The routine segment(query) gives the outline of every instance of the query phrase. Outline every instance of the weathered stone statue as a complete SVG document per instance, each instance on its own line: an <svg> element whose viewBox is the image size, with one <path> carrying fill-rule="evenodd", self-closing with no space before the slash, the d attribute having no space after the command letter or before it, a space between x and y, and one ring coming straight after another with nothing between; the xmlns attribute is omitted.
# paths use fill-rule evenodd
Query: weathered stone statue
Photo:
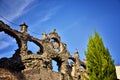
<svg viewBox="0 0 120 80"><path fill-rule="evenodd" d="M0 22L0 32L4 32L10 36L16 39L17 45L18 43L18 48L14 54L11 58L1 58L0 61L0 80L85 80L84 76L81 75L87 74L86 71L85 67L86 67L85 63L80 60L78 51L76 50L75 54L72 56L67 49L67 47L65 43L61 41L60 37L55 29L47 35L48 34L44 33L42 35L42 39L39 39L34 37L27 33L27 29L28 27L25 23L20 25L21 29L20 31L15 30L10 27L6 24L1 21ZM28 50L27 42L29 41L32 42L38 46L39 46L39 49L37 53L35 54L33 54L31 50ZM57 63L58 68L58 72L55 72L53 69L52 60L56 61ZM72 61L70 65L68 59L71 59L73 62ZM1 74L2 72L6 74ZM81 67L81 66L83 66L82 70Z"/></svg>

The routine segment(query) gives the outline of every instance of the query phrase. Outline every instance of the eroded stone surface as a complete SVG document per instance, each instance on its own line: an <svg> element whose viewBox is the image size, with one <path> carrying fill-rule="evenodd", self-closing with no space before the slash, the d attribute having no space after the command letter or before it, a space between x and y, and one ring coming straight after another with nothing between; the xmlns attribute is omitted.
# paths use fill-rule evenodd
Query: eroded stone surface
<svg viewBox="0 0 120 80"><path fill-rule="evenodd" d="M39 39L34 37L27 33L27 26L25 23L21 25L21 31L18 31L11 28L6 24L1 21L0 22L0 32L5 32L5 34L7 34L12 37L15 38L19 48L18 48L14 54L11 58L1 58L0 61L0 80L84 80L88 75L86 72L86 67L85 63L80 60L78 51L75 51L75 54L72 56L67 49L66 45L65 43L61 41L60 37L56 31L56 29L55 29L47 35L48 34L44 33L41 35L43 36L42 39ZM33 52L29 50L26 48L28 47L27 44L28 41L35 43L39 48L38 52L35 54L31 53ZM58 72L54 72L53 69L52 60L56 61L58 66ZM71 59L72 61L69 65L68 59ZM83 68L80 67L83 66Z"/></svg>

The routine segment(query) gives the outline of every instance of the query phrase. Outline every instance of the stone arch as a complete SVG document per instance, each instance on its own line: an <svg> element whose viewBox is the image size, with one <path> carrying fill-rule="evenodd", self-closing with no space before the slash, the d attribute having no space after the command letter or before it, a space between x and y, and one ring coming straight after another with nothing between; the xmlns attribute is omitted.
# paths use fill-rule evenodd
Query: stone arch
<svg viewBox="0 0 120 80"><path fill-rule="evenodd" d="M39 46L32 42L28 41L27 42L27 46L28 50L27 53L30 54L34 53L34 54L38 53L38 50L41 50Z"/></svg>
<svg viewBox="0 0 120 80"><path fill-rule="evenodd" d="M86 64L82 61L80 59L80 68L82 66L85 70L86 68ZM75 58L71 56L71 57L68 58L70 59L75 63L76 63L76 59Z"/></svg>
<svg viewBox="0 0 120 80"><path fill-rule="evenodd" d="M9 26L4 24L4 25L1 26L0 24L0 32L3 32L13 38L15 38L15 39L17 43L19 49L22 45L21 46L21 41L16 33L15 34L16 30L11 29ZM14 31L15 31L15 32L14 32Z"/></svg>
<svg viewBox="0 0 120 80"><path fill-rule="evenodd" d="M42 43L40 40L32 39L28 40L28 41L32 42L38 46L39 46L40 49L39 50L37 53L39 54L43 54L44 50Z"/></svg>
<svg viewBox="0 0 120 80"><path fill-rule="evenodd" d="M51 59L53 60L57 63L58 71L59 73L62 62L60 58L61 57L56 57ZM52 64L52 66L53 66L53 65Z"/></svg>
<svg viewBox="0 0 120 80"><path fill-rule="evenodd" d="M0 32L1 37L0 40L0 51L1 53L0 58L4 57L9 58L13 56L13 55L16 51L14 50L18 49L18 45L15 38L13 38L7 34L3 33L5 32ZM8 55L8 53L9 53L9 54ZM3 55L2 56L2 54L3 54Z"/></svg>
<svg viewBox="0 0 120 80"><path fill-rule="evenodd" d="M57 38L53 37L49 39L52 39L56 42L60 43L60 42Z"/></svg>
<svg viewBox="0 0 120 80"><path fill-rule="evenodd" d="M69 58L68 57L68 62L71 67L71 62L75 63L75 61L73 59Z"/></svg>
<svg viewBox="0 0 120 80"><path fill-rule="evenodd" d="M58 63L54 60L52 60L52 70L56 72L60 71L59 70L58 67Z"/></svg>
<svg viewBox="0 0 120 80"><path fill-rule="evenodd" d="M58 52L60 51L60 42L56 37L55 39L54 37L50 39L50 41L54 50Z"/></svg>
<svg viewBox="0 0 120 80"><path fill-rule="evenodd" d="M67 58L73 61L75 63L76 62L75 58L71 56L72 57Z"/></svg>

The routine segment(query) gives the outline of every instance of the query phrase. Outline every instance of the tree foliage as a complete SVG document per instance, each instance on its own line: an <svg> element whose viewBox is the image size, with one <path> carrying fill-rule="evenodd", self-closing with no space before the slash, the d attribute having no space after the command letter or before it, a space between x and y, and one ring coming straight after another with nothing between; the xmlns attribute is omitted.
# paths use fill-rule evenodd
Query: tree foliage
<svg viewBox="0 0 120 80"><path fill-rule="evenodd" d="M103 43L102 39L97 32L95 32L93 38L92 35L89 39L87 50L88 51L85 51L86 58L86 62L87 70L90 76L89 79L92 80L115 80L117 79L116 75L116 71L115 68L114 63L110 55L110 53L108 49L106 48L105 47Z"/></svg>

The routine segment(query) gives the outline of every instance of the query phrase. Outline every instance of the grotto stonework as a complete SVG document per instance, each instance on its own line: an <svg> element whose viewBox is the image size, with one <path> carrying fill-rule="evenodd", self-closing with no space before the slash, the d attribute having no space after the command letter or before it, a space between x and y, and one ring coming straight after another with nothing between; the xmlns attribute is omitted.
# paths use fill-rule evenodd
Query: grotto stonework
<svg viewBox="0 0 120 80"><path fill-rule="evenodd" d="M0 80L85 80L88 76L87 72L86 71L86 66L84 62L80 60L79 56L79 52L76 50L74 54L75 55L71 55L67 49L66 44L63 42L62 42L60 37L56 31L56 29L49 33L49 35L45 33L42 33L42 39L39 39L34 37L30 35L27 31L28 26L24 23L20 25L21 30L20 31L12 29L10 26L1 21L0 22L0 32L3 32L14 38L15 38L16 42L17 42L18 48L15 52L11 58L5 58L5 57L0 59ZM28 50L27 42L29 41L32 42L38 46L39 48L38 52L33 54L34 53L30 50ZM58 72L55 72L53 69L52 60L56 61L57 63L58 68ZM71 62L67 61L70 60L71 60ZM81 67L82 65L82 69Z"/></svg>

